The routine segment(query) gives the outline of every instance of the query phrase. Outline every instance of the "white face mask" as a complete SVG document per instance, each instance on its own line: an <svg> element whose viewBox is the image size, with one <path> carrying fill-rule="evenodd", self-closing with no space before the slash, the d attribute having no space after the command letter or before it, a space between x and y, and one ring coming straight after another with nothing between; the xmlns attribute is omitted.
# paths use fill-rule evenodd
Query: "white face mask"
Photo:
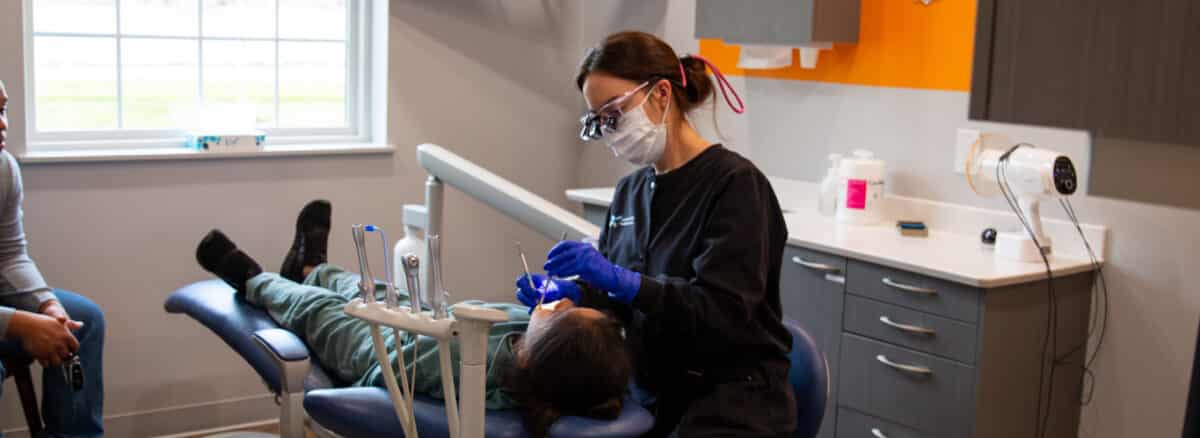
<svg viewBox="0 0 1200 438"><path fill-rule="evenodd" d="M666 129L666 116L670 108L670 98L663 113L662 122L657 125L651 122L645 111L644 107L650 96L649 92L645 100L634 110L622 115L616 129L605 133L603 138L616 156L639 166L648 166L658 161L664 153L667 134Z"/></svg>

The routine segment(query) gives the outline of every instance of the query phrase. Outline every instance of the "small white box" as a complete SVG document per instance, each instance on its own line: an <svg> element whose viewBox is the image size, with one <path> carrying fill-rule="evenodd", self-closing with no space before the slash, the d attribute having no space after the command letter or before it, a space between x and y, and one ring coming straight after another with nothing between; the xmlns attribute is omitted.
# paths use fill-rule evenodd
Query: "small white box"
<svg viewBox="0 0 1200 438"><path fill-rule="evenodd" d="M260 131L222 132L204 131L206 132L192 131L187 134L187 147L198 150L216 152L251 152L260 151L265 140L265 133Z"/></svg>

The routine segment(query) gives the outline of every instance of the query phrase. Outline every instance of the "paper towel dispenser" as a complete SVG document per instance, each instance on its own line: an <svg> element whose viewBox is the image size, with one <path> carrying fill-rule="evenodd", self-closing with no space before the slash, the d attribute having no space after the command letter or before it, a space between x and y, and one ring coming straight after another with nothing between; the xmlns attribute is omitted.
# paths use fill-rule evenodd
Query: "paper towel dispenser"
<svg viewBox="0 0 1200 438"><path fill-rule="evenodd" d="M801 67L814 68L819 50L832 48L832 43L854 43L858 42L860 5L860 0L751 0L739 1L717 0L697 0L695 36L699 38L721 39L727 43L741 45L743 49L739 65L744 68L772 68L785 67L791 64L791 48L801 48Z"/></svg>

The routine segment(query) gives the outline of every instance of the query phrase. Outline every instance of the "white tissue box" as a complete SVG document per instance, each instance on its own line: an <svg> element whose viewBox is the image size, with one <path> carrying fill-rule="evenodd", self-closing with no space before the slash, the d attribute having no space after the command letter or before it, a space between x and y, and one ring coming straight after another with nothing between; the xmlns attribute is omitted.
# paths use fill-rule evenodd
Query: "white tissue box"
<svg viewBox="0 0 1200 438"><path fill-rule="evenodd" d="M187 147L198 150L216 152L251 152L260 151L265 140L265 133L260 131L224 132L202 131L192 131L187 134Z"/></svg>

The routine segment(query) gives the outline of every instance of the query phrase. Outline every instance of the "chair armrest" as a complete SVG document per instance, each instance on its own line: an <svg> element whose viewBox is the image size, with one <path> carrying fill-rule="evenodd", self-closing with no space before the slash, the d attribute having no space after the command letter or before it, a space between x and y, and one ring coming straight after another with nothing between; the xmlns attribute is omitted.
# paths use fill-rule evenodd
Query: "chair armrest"
<svg viewBox="0 0 1200 438"><path fill-rule="evenodd" d="M283 329L265 329L254 332L253 338L256 342L272 359L282 375L281 390L285 393L302 393L304 389L304 381L310 370L309 352L305 344L295 334Z"/></svg>

